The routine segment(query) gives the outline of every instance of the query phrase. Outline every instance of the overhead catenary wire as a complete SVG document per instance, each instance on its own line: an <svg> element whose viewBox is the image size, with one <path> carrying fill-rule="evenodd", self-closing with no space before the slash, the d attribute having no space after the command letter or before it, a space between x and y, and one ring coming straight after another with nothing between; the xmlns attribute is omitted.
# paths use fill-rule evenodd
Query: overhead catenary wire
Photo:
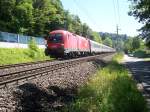
<svg viewBox="0 0 150 112"><path fill-rule="evenodd" d="M117 24L117 16L116 11L115 0L111 0L113 1L113 6L114 14L115 24Z"/></svg>
<svg viewBox="0 0 150 112"><path fill-rule="evenodd" d="M115 20L116 28L116 32L118 35L118 31L121 30L119 28L121 25L120 18L120 14L119 1L117 0L113 0L113 4L114 14L115 18L114 16Z"/></svg>
<svg viewBox="0 0 150 112"><path fill-rule="evenodd" d="M76 5L80 11L81 10L87 17L87 20L88 18L90 22L95 25L98 25L96 21L91 17L91 15L85 7L84 8L82 4L82 6L76 1L78 0L73 0Z"/></svg>
<svg viewBox="0 0 150 112"><path fill-rule="evenodd" d="M113 0L113 5L115 18L114 16L115 20L116 28L116 35L117 33L116 38L117 44L115 44L115 46L116 50L120 50L119 43L119 33L120 27L119 29L120 25L120 14L119 1L117 0Z"/></svg>
<svg viewBox="0 0 150 112"><path fill-rule="evenodd" d="M119 1L117 0L117 5L118 17L118 24L120 25L121 24L120 21L120 6L119 8L120 4L119 6Z"/></svg>

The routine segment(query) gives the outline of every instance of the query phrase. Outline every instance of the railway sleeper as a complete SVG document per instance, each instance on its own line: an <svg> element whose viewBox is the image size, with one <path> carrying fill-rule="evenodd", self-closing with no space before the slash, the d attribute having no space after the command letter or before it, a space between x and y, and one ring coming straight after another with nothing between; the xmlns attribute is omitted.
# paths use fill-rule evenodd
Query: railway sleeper
<svg viewBox="0 0 150 112"><path fill-rule="evenodd" d="M20 79L22 80L18 80L17 83L19 85L21 85L27 83L29 81L26 79Z"/></svg>

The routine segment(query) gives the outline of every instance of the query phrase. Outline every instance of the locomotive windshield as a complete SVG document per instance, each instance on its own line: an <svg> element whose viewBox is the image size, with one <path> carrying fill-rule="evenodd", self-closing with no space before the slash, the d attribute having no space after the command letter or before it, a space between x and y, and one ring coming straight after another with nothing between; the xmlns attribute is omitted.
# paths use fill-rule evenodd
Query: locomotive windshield
<svg viewBox="0 0 150 112"><path fill-rule="evenodd" d="M62 36L63 38L62 34L58 33L56 34L50 34L49 37L49 42L56 43L62 43L63 41Z"/></svg>

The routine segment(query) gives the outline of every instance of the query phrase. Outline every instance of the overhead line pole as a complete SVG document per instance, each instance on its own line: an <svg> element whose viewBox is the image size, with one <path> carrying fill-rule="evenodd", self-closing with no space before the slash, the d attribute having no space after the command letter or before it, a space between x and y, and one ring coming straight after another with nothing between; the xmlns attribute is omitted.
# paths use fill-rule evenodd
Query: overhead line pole
<svg viewBox="0 0 150 112"><path fill-rule="evenodd" d="M116 27L117 37L119 34L119 30L120 30L117 24Z"/></svg>
<svg viewBox="0 0 150 112"><path fill-rule="evenodd" d="M116 49L119 50L118 41L119 43L119 30L122 30L120 29L119 29L118 25L116 25L116 29L117 37L117 42Z"/></svg>

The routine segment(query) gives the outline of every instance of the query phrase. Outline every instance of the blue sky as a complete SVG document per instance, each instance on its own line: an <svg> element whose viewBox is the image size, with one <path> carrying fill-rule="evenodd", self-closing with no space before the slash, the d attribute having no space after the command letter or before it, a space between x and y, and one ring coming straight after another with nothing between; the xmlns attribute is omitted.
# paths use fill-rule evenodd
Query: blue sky
<svg viewBox="0 0 150 112"><path fill-rule="evenodd" d="M81 20L82 23L87 23L92 30L102 32L107 32L116 33L116 25L117 23L120 29L122 29L118 32L121 34L126 34L130 36L134 36L138 34L137 29L138 29L143 25L139 23L138 22L134 17L128 15L130 1L129 3L128 0L118 0L118 3L119 5L117 5L117 0L61 0L64 7L67 10L72 14L78 15ZM119 14L117 7L119 6ZM120 19L119 17L118 15L120 15Z"/></svg>

